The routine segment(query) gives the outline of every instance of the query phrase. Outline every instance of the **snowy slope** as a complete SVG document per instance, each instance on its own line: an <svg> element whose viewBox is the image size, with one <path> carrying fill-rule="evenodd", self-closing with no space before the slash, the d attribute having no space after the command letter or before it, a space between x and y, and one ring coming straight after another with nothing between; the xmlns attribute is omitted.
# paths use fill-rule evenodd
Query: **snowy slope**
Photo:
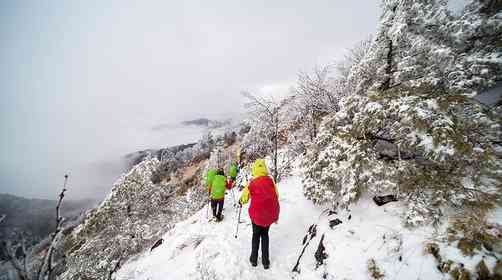
<svg viewBox="0 0 502 280"><path fill-rule="evenodd" d="M411 231L403 227L399 215L401 211L399 203L391 203L378 208L370 199L364 199L350 211L327 217L323 215L319 223L317 235L309 244L301 261L299 274L291 272L303 247L302 242L310 225L317 222L323 209L316 207L303 197L300 179L295 176L283 181L279 186L280 192L281 214L279 223L271 227L270 238L271 268L266 272L260 264L257 268L251 267L248 261L251 243L251 226L246 206L243 210L238 239L234 238L236 222L236 211L232 204L232 196L228 194L224 212L226 216L224 221L220 223L207 222L206 207L187 220L179 223L165 235L163 245L126 263L116 275L118 279L244 279L322 279L324 275L328 279L370 279L367 267L368 260L373 257L385 275L385 279L441 279L442 275L437 271L433 258L423 252L424 245L432 234L432 228L421 228ZM324 241L328 257L325 264L316 269L314 254L323 233L327 234ZM328 225L328 221L338 217L343 223L331 229Z"/></svg>

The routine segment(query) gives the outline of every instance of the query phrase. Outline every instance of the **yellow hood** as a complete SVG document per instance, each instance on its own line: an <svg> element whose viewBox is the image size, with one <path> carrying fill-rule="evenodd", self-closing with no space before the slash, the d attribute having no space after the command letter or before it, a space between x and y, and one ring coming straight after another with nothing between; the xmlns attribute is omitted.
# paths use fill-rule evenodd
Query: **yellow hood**
<svg viewBox="0 0 502 280"><path fill-rule="evenodd" d="M252 169L252 174L253 178L255 178L263 176L267 176L268 174L267 166L266 165L265 160L261 159L257 159L254 163Z"/></svg>

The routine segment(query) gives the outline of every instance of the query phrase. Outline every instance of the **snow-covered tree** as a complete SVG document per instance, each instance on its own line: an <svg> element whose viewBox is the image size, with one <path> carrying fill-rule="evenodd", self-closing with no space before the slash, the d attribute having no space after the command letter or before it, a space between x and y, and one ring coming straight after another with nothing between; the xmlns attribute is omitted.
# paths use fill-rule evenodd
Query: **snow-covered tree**
<svg viewBox="0 0 502 280"><path fill-rule="evenodd" d="M282 136L281 132L286 131L287 125L285 114L285 110L288 99L276 100L272 97L266 98L254 95L243 91L242 95L250 101L246 104L249 116L247 122L250 127L249 131L244 138L241 144L243 155L249 160L253 160L257 158L264 157L271 154L272 161L271 172L276 183L280 177L279 173L279 150Z"/></svg>
<svg viewBox="0 0 502 280"><path fill-rule="evenodd" d="M294 90L294 94L290 103L289 132L288 145L295 147L300 146L305 150L309 143L313 141L317 135L321 121L326 115L339 111L340 99L353 91L356 85L351 84L355 81L349 79L353 67L357 66L365 57L372 45L372 38L370 35L368 38L357 43L348 52L343 59L334 65L329 65L322 67L316 67L312 73L301 73L298 78L297 84Z"/></svg>
<svg viewBox="0 0 502 280"><path fill-rule="evenodd" d="M156 241L168 230L172 224L191 215L200 209L206 202L207 195L202 185L203 164L193 166L189 173L184 168L168 182L154 184L151 179L153 173L157 171L161 163L156 157L151 157L144 160L127 173L117 180L107 198L95 209L89 212L82 223L65 238L66 267L60 279L107 279L125 260L151 246Z"/></svg>
<svg viewBox="0 0 502 280"><path fill-rule="evenodd" d="M20 235L19 242L13 243L8 239L0 243L0 249L7 260L12 266L21 280L36 280L55 279L56 275L54 271L62 266L62 259L59 255L57 259L58 250L62 247L61 243L64 236L63 230L67 230L72 226L64 224L64 219L61 215L61 208L67 185L68 175L64 175L64 184L62 190L59 194L56 207L55 228L46 241L38 245L44 247L43 252L39 255L35 254L35 248L28 248L26 238L24 232L16 233ZM6 216L2 215L0 218L0 225Z"/></svg>
<svg viewBox="0 0 502 280"><path fill-rule="evenodd" d="M295 121L301 124L301 126L306 132L308 136L308 140L312 141L317 135L318 127L322 118L329 113L337 110L340 95L337 94L336 88L340 86L339 84L330 77L330 67L326 66L321 68L316 68L313 73L303 73L299 75L294 97L293 109L295 110Z"/></svg>
<svg viewBox="0 0 502 280"><path fill-rule="evenodd" d="M502 78L502 50L496 47L496 37L502 26L502 20L494 13L488 14L483 12L490 1L471 1L462 15L455 17L448 11L445 1L384 1L381 22L373 44L364 58L351 68L348 80L356 86L346 88L351 91L341 100L340 111L325 118L315 143L311 148L305 160L305 194L317 203L340 202L346 206L366 192L377 194L394 193L410 203L406 221L411 225L439 215L437 206L444 205L459 206L465 203L492 202L499 196L501 181L501 160L497 152L501 137L500 116L489 110L474 98L478 92L493 85ZM367 69L377 69L377 75L364 75L372 72Z"/></svg>
<svg viewBox="0 0 502 280"><path fill-rule="evenodd" d="M361 41L356 43L351 49L349 49L347 54L345 54L344 58L336 64L336 69L338 73L338 78L345 82L346 82L350 75L352 71L352 67L358 65L366 56L370 49L372 45L373 40L372 36L368 36L367 38Z"/></svg>

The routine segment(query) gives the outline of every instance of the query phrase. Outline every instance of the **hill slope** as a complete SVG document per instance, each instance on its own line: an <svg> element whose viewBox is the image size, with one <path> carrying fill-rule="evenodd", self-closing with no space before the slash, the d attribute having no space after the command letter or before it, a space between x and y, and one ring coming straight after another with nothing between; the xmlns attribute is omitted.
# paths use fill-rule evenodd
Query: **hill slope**
<svg viewBox="0 0 502 280"><path fill-rule="evenodd" d="M47 236L55 228L55 208L57 204L56 200L34 199L29 199L8 194L0 194L0 215L7 215L0 227L0 240L10 239L17 240L18 236L14 236L16 232L24 232L28 239L33 242L39 241ZM65 214L67 220L71 221L76 219L86 210L93 206L95 202L91 200L65 200L62 206L62 210ZM0 249L0 260L2 255Z"/></svg>
<svg viewBox="0 0 502 280"><path fill-rule="evenodd" d="M185 221L179 223L163 236L163 245L145 253L125 264L116 275L118 279L244 279L288 279L293 277L300 279L369 279L368 260L373 259L387 279L438 279L443 277L436 268L435 259L430 255L424 254L424 245L434 237L434 231L430 226L411 230L403 227L400 215L402 205L397 202L378 207L370 199L364 199L349 211L345 211L329 216L320 214L324 208L318 208L304 198L299 176L292 176L279 185L281 212L279 223L271 226L270 235L271 268L266 272L260 264L257 268L252 268L248 261L251 243L251 227L246 205L243 209L238 239L234 238L236 223L236 209L232 204L232 195L226 195L225 218L221 223L207 222L206 207ZM302 242L310 226L318 222L317 234L310 242L306 249L299 266L300 273L291 272L303 248ZM314 256L323 234L327 257L324 263L316 269L316 260ZM453 248L449 256L456 261L461 261L472 270L480 258L464 259ZM343 222L330 230L329 221L338 218Z"/></svg>

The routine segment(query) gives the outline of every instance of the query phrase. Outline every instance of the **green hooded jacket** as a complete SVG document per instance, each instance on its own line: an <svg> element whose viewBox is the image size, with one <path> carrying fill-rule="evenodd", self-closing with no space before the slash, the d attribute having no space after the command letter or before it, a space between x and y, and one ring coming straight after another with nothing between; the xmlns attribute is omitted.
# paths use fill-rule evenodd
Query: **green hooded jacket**
<svg viewBox="0 0 502 280"><path fill-rule="evenodd" d="M234 163L233 162L230 166L229 173L228 173L230 177L231 177L234 181L237 176L238 172L238 166Z"/></svg>
<svg viewBox="0 0 502 280"><path fill-rule="evenodd" d="M227 180L225 176L221 175L216 175L213 180L211 190L211 199L224 199L226 189L227 185Z"/></svg>
<svg viewBox="0 0 502 280"><path fill-rule="evenodd" d="M211 187L213 180L217 173L216 170L212 169L209 169L207 173L206 179L206 183L208 187Z"/></svg>

